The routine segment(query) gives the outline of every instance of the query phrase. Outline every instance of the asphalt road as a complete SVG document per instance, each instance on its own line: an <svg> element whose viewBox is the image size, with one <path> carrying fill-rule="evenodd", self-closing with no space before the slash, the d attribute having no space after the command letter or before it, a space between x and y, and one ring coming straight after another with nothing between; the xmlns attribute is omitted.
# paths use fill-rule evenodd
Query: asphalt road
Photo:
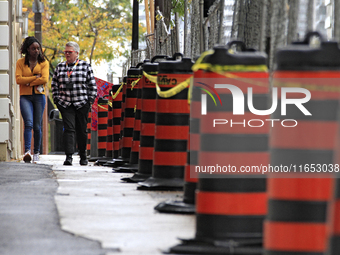
<svg viewBox="0 0 340 255"><path fill-rule="evenodd" d="M99 255L104 254L108 251L101 248L100 243L70 234L61 230L57 210L54 199L58 184L54 177L52 170L48 165L41 165L10 162L0 162L0 255L90 255Z"/></svg>

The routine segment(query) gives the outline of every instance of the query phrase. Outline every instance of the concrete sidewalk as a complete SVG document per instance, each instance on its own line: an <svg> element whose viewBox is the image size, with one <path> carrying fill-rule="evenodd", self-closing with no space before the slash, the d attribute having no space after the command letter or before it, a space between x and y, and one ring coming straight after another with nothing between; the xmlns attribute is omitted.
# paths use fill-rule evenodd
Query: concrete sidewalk
<svg viewBox="0 0 340 255"><path fill-rule="evenodd" d="M55 198L56 205L59 213L60 223L63 230L79 236L100 242L103 248L111 250L105 254L143 255L162 254L162 251L180 243L179 238L193 238L195 234L195 215L165 214L159 213L153 209L159 203L169 199L182 200L183 192L153 191L145 191L137 190L137 184L125 183L119 179L133 174L112 173L112 167L95 166L90 162L89 166L79 166L79 156L74 156L73 166L63 166L65 155L41 155L41 164L51 165L57 181L59 185Z"/></svg>

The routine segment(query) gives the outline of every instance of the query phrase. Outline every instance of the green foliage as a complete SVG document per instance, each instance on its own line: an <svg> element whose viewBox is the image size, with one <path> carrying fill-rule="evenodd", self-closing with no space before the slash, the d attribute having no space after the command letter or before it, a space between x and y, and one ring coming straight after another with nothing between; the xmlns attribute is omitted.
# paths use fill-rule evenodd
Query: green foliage
<svg viewBox="0 0 340 255"><path fill-rule="evenodd" d="M179 15L179 17L184 17L184 0L172 0L172 14L176 13L176 11Z"/></svg>

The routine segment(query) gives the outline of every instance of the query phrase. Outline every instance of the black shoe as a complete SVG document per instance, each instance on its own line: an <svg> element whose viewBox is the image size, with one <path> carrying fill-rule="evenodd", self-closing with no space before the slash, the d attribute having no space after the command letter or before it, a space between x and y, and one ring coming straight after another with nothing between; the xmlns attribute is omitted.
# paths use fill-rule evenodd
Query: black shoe
<svg viewBox="0 0 340 255"><path fill-rule="evenodd" d="M65 160L63 165L72 165L72 155L67 155L66 158L66 160Z"/></svg>
<svg viewBox="0 0 340 255"><path fill-rule="evenodd" d="M86 152L81 152L79 151L80 160L79 163L81 165L88 165L88 161L87 159Z"/></svg>
<svg viewBox="0 0 340 255"><path fill-rule="evenodd" d="M80 159L79 164L82 165L88 165L88 160L86 159Z"/></svg>

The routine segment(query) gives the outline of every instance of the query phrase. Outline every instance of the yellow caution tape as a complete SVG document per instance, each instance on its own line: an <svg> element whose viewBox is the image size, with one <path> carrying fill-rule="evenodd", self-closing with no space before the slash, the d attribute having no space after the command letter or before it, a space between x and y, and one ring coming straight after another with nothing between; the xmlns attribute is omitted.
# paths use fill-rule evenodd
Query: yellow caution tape
<svg viewBox="0 0 340 255"><path fill-rule="evenodd" d="M152 82L155 83L157 83L157 75L155 76L149 74L143 71L143 75Z"/></svg>
<svg viewBox="0 0 340 255"><path fill-rule="evenodd" d="M191 77L186 80L180 83L174 87L166 91L161 91L161 90L157 83L156 84L156 89L157 93L160 97L167 98L171 97L179 93L183 90L189 86Z"/></svg>
<svg viewBox="0 0 340 255"><path fill-rule="evenodd" d="M225 66L218 65L214 65L207 63L202 63L195 66L196 70L200 70L198 69L214 72L220 74L225 75L224 72L266 72L268 71L268 67L265 65L223 65Z"/></svg>
<svg viewBox="0 0 340 255"><path fill-rule="evenodd" d="M194 72L200 69L199 67L203 60L207 55L212 55L214 52L214 50L208 50L210 51L203 52L200 57L199 57L195 63L192 67L192 69Z"/></svg>
<svg viewBox="0 0 340 255"><path fill-rule="evenodd" d="M155 83L157 93L160 97L167 98L171 97L179 93L183 90L189 86L190 80L191 77L184 81L172 88L166 91L161 91L160 87L158 85L157 80L157 76L154 76L147 73L143 71L143 75L152 82Z"/></svg>
<svg viewBox="0 0 340 255"><path fill-rule="evenodd" d="M120 92L124 84L125 84L127 83L122 83L122 84L115 93L116 94L112 95L112 99L115 99L118 95Z"/></svg>
<svg viewBox="0 0 340 255"><path fill-rule="evenodd" d="M213 54L215 52L212 50L208 50L210 51L203 52L196 62L192 67L192 69L194 72L200 69L203 70L209 71L221 74L224 74L221 72L267 72L269 68L265 65L217 65L213 65L209 63L202 63L203 59L207 56Z"/></svg>
<svg viewBox="0 0 340 255"><path fill-rule="evenodd" d="M218 65L214 65L207 63L202 63L203 59L208 55L210 55L214 53L213 49L208 51L203 52L192 68L193 71L201 70L210 71L219 74L228 78L232 78L240 81L251 82L251 84L263 87L269 87L269 79L268 83L259 81L255 78L250 78L240 77L230 72L268 72L268 67L265 65L228 65L222 66ZM326 86L314 84L305 84L290 82L281 82L273 78L273 87L298 87L307 89L310 91L335 92L340 93L340 87L330 86ZM189 88L189 92L188 99L190 105L190 97L192 88ZM230 49L229 53L233 53ZM192 87L193 85L191 82L190 86Z"/></svg>
<svg viewBox="0 0 340 255"><path fill-rule="evenodd" d="M188 103L190 106L191 101L191 97L193 86L193 76L192 78L191 76L190 81L188 92Z"/></svg>
<svg viewBox="0 0 340 255"><path fill-rule="evenodd" d="M212 50L208 50L210 51L203 52L199 58L193 66L192 69L194 72L200 70L210 71L219 74L228 78L232 78L243 81L249 82L249 78L245 78L229 73L232 72L268 72L268 67L265 65L213 65L209 63L202 63L203 59L207 56L212 54L215 52ZM260 82L256 82L256 80L252 79L251 83L254 85L263 86L267 87L269 85L266 83ZM232 53L232 51L229 52Z"/></svg>
<svg viewBox="0 0 340 255"><path fill-rule="evenodd" d="M136 80L131 83L131 90L133 90L134 86L139 82L141 78L140 78Z"/></svg>
<svg viewBox="0 0 340 255"><path fill-rule="evenodd" d="M103 105L98 104L98 108L99 107L105 110L109 110L107 108L102 106ZM105 103L104 105L106 105Z"/></svg>
<svg viewBox="0 0 340 255"><path fill-rule="evenodd" d="M158 14L156 16L156 20L158 21L162 19L164 17L162 15Z"/></svg>

